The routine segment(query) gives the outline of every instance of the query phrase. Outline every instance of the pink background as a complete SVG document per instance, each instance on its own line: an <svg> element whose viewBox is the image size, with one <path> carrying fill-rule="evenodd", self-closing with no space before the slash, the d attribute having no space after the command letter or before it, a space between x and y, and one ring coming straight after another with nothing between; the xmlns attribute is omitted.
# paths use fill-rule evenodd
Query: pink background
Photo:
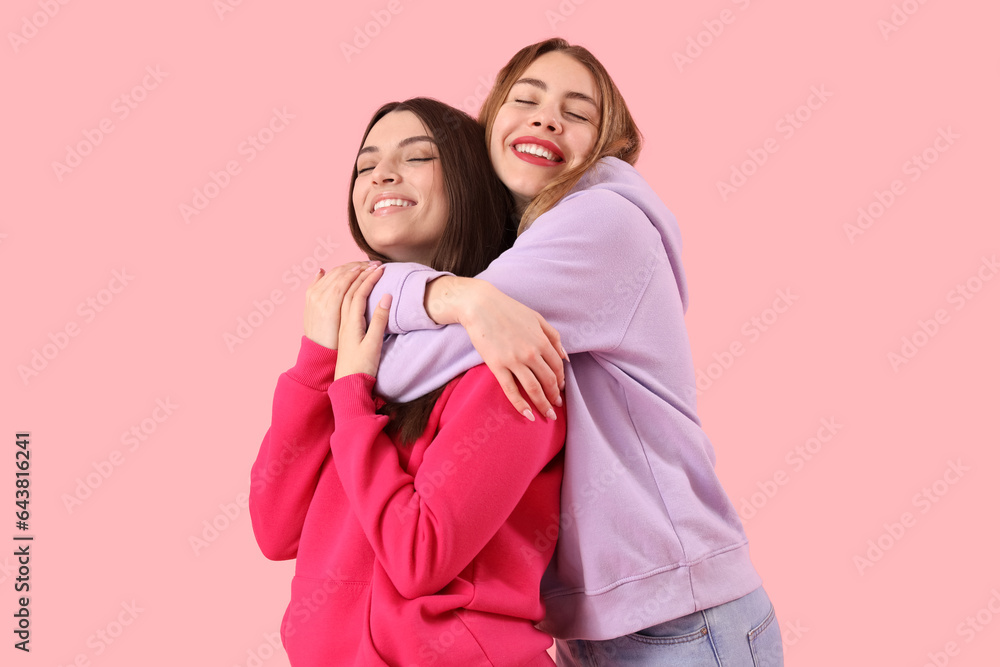
<svg viewBox="0 0 1000 667"><path fill-rule="evenodd" d="M349 172L364 124L380 103L422 93L476 112L494 74L518 48L556 33L593 50L613 75L648 141L638 167L681 222L691 305L687 317L697 370L707 373L698 410L717 451L719 476L744 517L754 559L780 616L788 665L926 665L993 665L1000 649L1000 583L996 555L997 411L999 283L989 262L1000 250L996 212L1000 55L995 36L1000 10L994 3L757 1L684 3L510 0L499 5L402 0L348 4L243 1L222 14L211 0L165 3L8 0L2 12L3 158L0 249L4 323L0 435L4 440L0 577L4 665L287 665L267 644L287 605L293 562L270 563L258 552L241 498L263 433L277 376L295 361L305 292L293 270L357 259L344 216ZM13 650L13 440L16 430L31 431L32 653ZM215 174L222 187L188 223L180 211ZM893 203L852 241L845 230L864 209L889 201ZM71 509L64 499L110 466L112 473ZM724 199L717 186L754 155L738 188ZM226 345L242 317L258 325L244 342ZM78 143L86 153L69 172L54 169ZM39 374L21 378L36 351L51 356ZM785 312L769 311L781 289L795 297ZM251 160L246 138L259 133L269 142ZM145 425L144 441L130 449L122 434ZM918 344L901 365L903 336ZM363 47L346 57L340 44L357 40ZM175 405L169 416L157 410L157 399ZM797 129L781 120L798 112ZM926 152L925 171L911 161ZM738 340L742 355L724 354ZM97 632L119 634L107 645ZM831 438L823 419L839 424ZM674 53L693 55L678 67Z"/></svg>

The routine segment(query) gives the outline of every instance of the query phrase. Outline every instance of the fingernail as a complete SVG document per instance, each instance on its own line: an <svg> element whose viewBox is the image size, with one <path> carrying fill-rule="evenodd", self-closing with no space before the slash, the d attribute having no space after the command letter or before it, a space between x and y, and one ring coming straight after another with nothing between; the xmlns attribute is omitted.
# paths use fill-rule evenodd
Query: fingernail
<svg viewBox="0 0 1000 667"><path fill-rule="evenodd" d="M561 344L561 352L564 359L568 361L569 360L569 356L564 347Z"/></svg>
<svg viewBox="0 0 1000 667"><path fill-rule="evenodd" d="M387 310L391 302L391 294L387 293L380 298L379 304L379 308L380 307Z"/></svg>
<svg viewBox="0 0 1000 667"><path fill-rule="evenodd" d="M555 401L556 406L558 407L562 407L563 403L561 396L558 396Z"/></svg>
<svg viewBox="0 0 1000 667"><path fill-rule="evenodd" d="M364 272L368 272L378 267L374 264L369 264L364 270Z"/></svg>
<svg viewBox="0 0 1000 667"><path fill-rule="evenodd" d="M546 415L549 420L553 421L557 419L554 409L550 408L547 412Z"/></svg>
<svg viewBox="0 0 1000 667"><path fill-rule="evenodd" d="M526 418L533 422L535 421L535 419L530 408L526 408L522 413Z"/></svg>

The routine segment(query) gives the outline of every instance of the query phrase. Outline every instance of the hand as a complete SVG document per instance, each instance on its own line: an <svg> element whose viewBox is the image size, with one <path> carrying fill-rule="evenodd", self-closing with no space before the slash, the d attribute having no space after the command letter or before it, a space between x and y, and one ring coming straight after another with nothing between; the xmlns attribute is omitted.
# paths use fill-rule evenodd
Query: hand
<svg viewBox="0 0 1000 667"><path fill-rule="evenodd" d="M562 359L570 360L562 346L559 334L540 314L508 296L484 280L446 276L428 283L426 301L433 310L433 304L444 304L436 309L449 308L451 317L466 329L473 345L496 377L507 398L516 409L530 419L534 419L530 407L521 394L515 382L516 378L538 410L552 420L556 417L552 405L562 406L560 390L566 386Z"/></svg>
<svg viewBox="0 0 1000 667"><path fill-rule="evenodd" d="M348 263L326 272L321 268L311 285L307 288L304 318L304 333L309 339L318 344L331 349L338 349L338 335L340 327L341 308L345 295L360 271L374 264L372 262L365 261Z"/></svg>
<svg viewBox="0 0 1000 667"><path fill-rule="evenodd" d="M335 372L335 381L352 374L361 373L376 376L379 365L384 334L388 319L388 310L392 295L387 294L383 296L373 314L366 332L366 317L367 299L384 270L382 266L356 275L343 300L340 316L339 341L340 345Z"/></svg>

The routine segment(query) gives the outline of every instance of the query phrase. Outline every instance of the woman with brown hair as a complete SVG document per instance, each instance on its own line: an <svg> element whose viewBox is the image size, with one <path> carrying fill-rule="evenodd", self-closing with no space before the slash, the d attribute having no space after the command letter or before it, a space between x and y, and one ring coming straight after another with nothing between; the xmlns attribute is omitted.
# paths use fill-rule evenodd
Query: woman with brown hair
<svg viewBox="0 0 1000 667"><path fill-rule="evenodd" d="M353 263L327 273L321 270L307 292L303 334L297 364L278 379L270 425L251 472L250 512L256 538L264 555L273 560L297 559L291 599L280 628L282 641L294 667L436 664L551 665L551 637L533 627L543 616L538 586L555 544L536 544L535 532L544 531L558 509L565 419L525 421L508 403L489 370L482 366L455 375L412 401L388 404L373 395L389 299L380 300L369 327L365 323L366 298L382 270L377 261ZM359 245L373 260L418 262L464 275L479 273L504 246L511 199L492 171L474 119L439 102L420 98L379 108L364 133L351 178L350 227Z"/></svg>
<svg viewBox="0 0 1000 667"><path fill-rule="evenodd" d="M558 546L541 586L547 615L540 627L557 638L559 665L782 665L781 637L774 610L751 561L744 529L714 470L715 452L697 417L693 361L683 317L689 300L680 255L680 230L673 215L634 168L642 138L610 74L588 50L557 38L525 47L501 70L480 114L494 170L515 198L517 241L475 278L453 276L411 263L388 266L372 298L391 293L390 333L376 390L400 401L485 360L514 406L528 421L535 418L517 383L550 420L565 383L568 423ZM573 362L563 368L564 345Z"/></svg>

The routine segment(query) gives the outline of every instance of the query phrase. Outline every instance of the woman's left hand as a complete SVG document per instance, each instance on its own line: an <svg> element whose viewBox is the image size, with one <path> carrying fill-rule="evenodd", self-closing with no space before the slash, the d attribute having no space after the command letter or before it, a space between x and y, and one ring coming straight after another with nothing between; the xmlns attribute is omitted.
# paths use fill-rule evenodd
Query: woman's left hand
<svg viewBox="0 0 1000 667"><path fill-rule="evenodd" d="M339 350L336 364L335 381L352 374L361 373L375 376L379 367L383 338L387 323L391 295L387 294L383 296L366 330L366 316L367 300L375 284L384 272L381 266L373 270L363 272L355 278L345 295L342 303L339 336Z"/></svg>

